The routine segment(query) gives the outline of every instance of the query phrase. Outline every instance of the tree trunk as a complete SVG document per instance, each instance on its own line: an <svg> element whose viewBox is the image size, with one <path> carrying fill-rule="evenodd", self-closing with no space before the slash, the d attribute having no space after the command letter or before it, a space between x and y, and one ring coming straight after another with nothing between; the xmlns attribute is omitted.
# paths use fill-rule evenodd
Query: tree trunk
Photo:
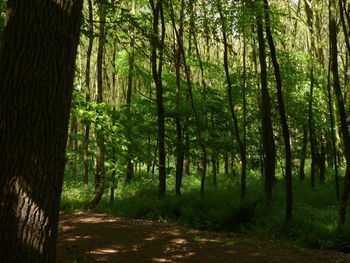
<svg viewBox="0 0 350 263"><path fill-rule="evenodd" d="M224 154L224 171L225 175L228 175L229 173L229 161L228 154L226 151Z"/></svg>
<svg viewBox="0 0 350 263"><path fill-rule="evenodd" d="M318 158L319 166L320 171L319 176L320 183L323 184L325 183L325 165L326 157L325 144L324 137L325 136L321 135L320 142L320 150Z"/></svg>
<svg viewBox="0 0 350 263"><path fill-rule="evenodd" d="M162 0L157 0L155 5L154 0L149 0L150 4L152 8L153 16L153 32L151 41L152 53L151 57L152 69L152 73L156 89L157 116L158 134L158 152L159 184L159 194L161 197L165 195L166 187L166 179L165 146L165 119L164 115L163 94L162 74L163 60L163 47L165 39L165 24L163 10L163 4ZM159 34L159 15L161 22L161 34Z"/></svg>
<svg viewBox="0 0 350 263"><path fill-rule="evenodd" d="M311 58L310 65L310 91L309 95L308 114L309 138L310 143L311 161L311 168L310 175L311 187L315 187L315 174L317 171L317 159L316 144L317 142L315 136L314 122L313 117L313 93L315 81L314 76L314 63ZM310 50L313 56L317 55L314 32L314 14L311 6L311 2L307 0L304 0L305 7L305 11L307 18L307 23L310 35L310 46L311 44Z"/></svg>
<svg viewBox="0 0 350 263"><path fill-rule="evenodd" d="M204 194L204 188L206 176L206 171L207 157L206 146L205 146L201 130L201 126L200 124L196 106L194 101L193 94L191 76L191 71L186 59L186 53L184 48L183 43L179 37L179 33L176 27L174 16L173 6L171 4L170 9L171 18L174 30L177 37L179 47L181 52L183 63L186 78L186 82L188 89L189 97L194 117L198 139L201 150L201 160L199 165L201 172L201 182L200 193L202 197Z"/></svg>
<svg viewBox="0 0 350 263"><path fill-rule="evenodd" d="M333 165L334 165L335 175L336 197L339 202L340 195L339 182L338 165L337 154L336 141L335 132L334 121L333 106L331 92L331 59L329 59L328 67L327 86L327 96L330 120L331 128L332 149ZM329 57L331 57L331 49L330 47L330 49ZM329 46L331 47L331 42L330 41ZM331 14L331 12L328 13ZM331 25L331 23L328 24Z"/></svg>
<svg viewBox="0 0 350 263"><path fill-rule="evenodd" d="M96 183L95 195L91 203L92 206L96 206L100 202L105 189L105 157L106 149L104 135L103 124L100 128L96 127L96 140L98 151L96 163L97 163L96 172ZM98 47L97 56L97 88L98 92L97 97L97 103L99 104L103 102L103 63L105 40L106 33L105 31L106 9L105 3L102 1L99 5L99 18L101 22L100 27ZM97 124L99 121L97 119Z"/></svg>
<svg viewBox="0 0 350 263"><path fill-rule="evenodd" d="M9 17L4 29L4 40L1 47L0 58L0 192L0 257L2 262L24 262L39 263L55 262L58 219L64 169L69 115L76 53L79 37L82 1L65 0L61 1L18 1L8 0Z"/></svg>
<svg viewBox="0 0 350 263"><path fill-rule="evenodd" d="M94 29L93 22L93 11L92 0L88 0L89 19L88 24L89 22L89 40L86 58L86 70L85 74L86 96L86 102L90 102L90 81L91 61L91 57L93 45L93 39L94 41L93 33ZM89 120L85 126L85 130L83 146L83 163L84 169L83 182L84 184L88 184L89 178L89 145L90 127L90 123Z"/></svg>
<svg viewBox="0 0 350 263"><path fill-rule="evenodd" d="M240 197L242 201L245 197L246 189L246 146L244 145L244 141L242 141L239 130L237 117L233 103L233 97L232 86L229 68L228 57L228 45L226 31L227 31L226 26L226 20L223 13L221 9L221 3L219 3L219 10L221 21L222 30L224 46L224 66L226 78L227 88L227 95L229 108L231 115L233 123L233 132L236 140L239 147L240 156L241 160L241 178Z"/></svg>
<svg viewBox="0 0 350 263"><path fill-rule="evenodd" d="M346 211L347 203L350 187L350 138L348 129L347 118L343 97L340 85L338 67L338 61L337 38L337 24L336 19L334 16L336 13L335 2L334 0L330 0L330 32L331 54L331 61L333 76L333 87L336 97L338 105L338 113L340 118L341 128L343 139L344 153L346 161L346 171L345 178L344 187L341 199L339 215L339 221L338 228L340 232L343 232L345 228Z"/></svg>
<svg viewBox="0 0 350 263"><path fill-rule="evenodd" d="M126 97L127 113L126 113L131 119L130 109L131 105L132 93L133 89L134 63L135 58L134 49L134 41L135 43L133 32L133 28L130 29L130 30L132 38L131 39L129 55L129 59L128 80L128 84ZM130 183L134 175L133 152L132 154L133 135L132 135L130 130L131 130L130 124L127 124L127 135L128 143L127 147L126 166L126 183Z"/></svg>
<svg viewBox="0 0 350 263"><path fill-rule="evenodd" d="M306 154L308 138L307 138L308 133L307 132L307 125L304 125L303 130L303 137L301 153L300 158L300 166L299 170L300 176L300 181L304 181L305 177L305 169L304 171L305 164Z"/></svg>
<svg viewBox="0 0 350 263"><path fill-rule="evenodd" d="M213 184L215 186L217 186L217 162L214 154L212 154L211 158L212 164L212 168Z"/></svg>
<svg viewBox="0 0 350 263"><path fill-rule="evenodd" d="M182 178L183 174L185 153L183 141L183 130L182 126L180 109L181 97L181 49L178 44L175 53L175 60L176 82L176 115L175 119L176 125L177 142L176 149L176 177L175 194L180 196L181 192ZM183 23L185 3L184 0L182 0L181 3L180 17L179 21L180 21L178 37L181 39L177 40L183 42Z"/></svg>
<svg viewBox="0 0 350 263"><path fill-rule="evenodd" d="M272 187L274 182L275 174L275 145L272 128L271 115L270 94L269 96L267 77L267 69L265 47L264 33L263 32L262 16L260 13L257 17L257 27L259 50L260 65L261 93L261 112L262 130L263 152L265 183L265 194L268 199L272 199Z"/></svg>
<svg viewBox="0 0 350 263"><path fill-rule="evenodd" d="M287 196L286 201L286 211L285 218L287 221L292 219L292 207L293 203L292 188L292 161L290 141L290 136L285 109L283 97L282 86L282 82L280 70L275 48L273 37L270 28L269 8L268 4L268 0L264 0L265 20L266 34L270 49L270 53L274 69L276 83L278 103L278 107L282 126L282 131L284 140L285 150L285 166L286 174L285 172L286 188L286 192Z"/></svg>
<svg viewBox="0 0 350 263"><path fill-rule="evenodd" d="M315 132L313 118L313 100L314 80L314 70L313 65L310 72L310 90L308 106L308 117L309 137L310 146L311 158L311 166L310 177L312 189L315 185L315 174L317 171L317 162L316 158L317 154L316 149L316 145Z"/></svg>

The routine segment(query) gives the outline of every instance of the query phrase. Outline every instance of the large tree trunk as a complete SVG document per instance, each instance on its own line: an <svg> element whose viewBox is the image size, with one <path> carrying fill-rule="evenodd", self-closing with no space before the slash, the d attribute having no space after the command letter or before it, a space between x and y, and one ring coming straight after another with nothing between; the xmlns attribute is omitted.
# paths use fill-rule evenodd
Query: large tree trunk
<svg viewBox="0 0 350 263"><path fill-rule="evenodd" d="M8 4L9 18L4 31L4 40L0 54L0 190L0 262L55 262L59 203L61 193L65 160L65 152L76 52L78 43L82 1L65 0L59 1L16 1L10 0Z"/></svg>

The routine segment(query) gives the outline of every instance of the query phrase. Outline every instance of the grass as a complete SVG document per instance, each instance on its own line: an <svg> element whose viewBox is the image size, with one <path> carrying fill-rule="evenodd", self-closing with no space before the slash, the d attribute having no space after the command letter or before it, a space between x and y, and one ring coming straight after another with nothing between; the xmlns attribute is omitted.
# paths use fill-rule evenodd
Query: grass
<svg viewBox="0 0 350 263"><path fill-rule="evenodd" d="M243 203L239 203L239 178L234 178L222 174L218 176L218 187L212 186L209 176L204 198L200 196L199 191L200 179L193 175L189 178L184 178L181 196L174 196L174 176L168 176L168 188L166 196L160 199L157 195L158 189L157 178L142 172L131 184L119 183L114 202L110 204L107 192L103 200L94 210L111 214L111 215L181 223L199 229L221 231L232 231L260 238L275 238L295 241L303 246L325 249L336 249L341 251L350 252L350 232L347 226L345 233L341 235L337 233L338 209L339 205L336 199L334 185L330 182L311 189L308 181L300 182L295 178L294 183L294 203L293 220L286 224L284 220L285 200L284 182L280 179L274 187L273 200L268 202L264 199L263 186L258 175L254 173L248 174L247 189L247 195ZM71 211L79 211L88 209L87 202L93 198L93 184L83 185L80 177L67 173L65 180L61 203L62 210Z"/></svg>

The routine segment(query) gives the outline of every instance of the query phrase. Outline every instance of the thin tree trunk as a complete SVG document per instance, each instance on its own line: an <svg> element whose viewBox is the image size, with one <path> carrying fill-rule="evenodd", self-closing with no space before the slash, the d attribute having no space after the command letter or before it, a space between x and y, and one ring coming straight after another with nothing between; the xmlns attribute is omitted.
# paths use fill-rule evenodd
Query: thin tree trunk
<svg viewBox="0 0 350 263"><path fill-rule="evenodd" d="M134 67L134 62L135 58L134 51L134 42L135 42L133 33L133 29L130 29L131 33L130 33L132 37L131 40L129 55L129 60L128 81L126 99L127 110L127 114L131 119L130 109L131 105L132 93L133 89ZM134 169L132 148L133 140L133 136L130 131L130 126L131 125L127 124L127 134L128 142L127 146L126 167L126 183L130 183L132 179L134 176ZM134 7L131 9L134 10Z"/></svg>
<svg viewBox="0 0 350 263"><path fill-rule="evenodd" d="M304 171L305 164L306 154L308 138L307 127L307 125L304 125L303 130L303 137L301 153L300 158L300 166L299 171L300 177L300 181L304 181L305 177L305 169Z"/></svg>
<svg viewBox="0 0 350 263"><path fill-rule="evenodd" d="M287 196L286 201L286 210L285 219L288 221L292 219L293 194L292 191L292 159L290 141L290 136L285 109L283 97L282 86L282 82L281 75L276 53L275 46L270 28L269 8L268 4L268 0L264 0L265 20L266 34L270 49L270 53L274 69L276 83L278 103L278 107L282 126L282 131L284 140L285 150L285 168L286 192Z"/></svg>
<svg viewBox="0 0 350 263"><path fill-rule="evenodd" d="M18 1L8 0L8 8L11 12L4 29L3 40L0 53L0 205L0 262L20 262L40 263L55 262L59 207L63 179L70 107L74 74L75 59L78 44L82 5L82 1L63 0L59 1Z"/></svg>
<svg viewBox="0 0 350 263"><path fill-rule="evenodd" d="M219 11L221 20L222 30L224 45L224 65L226 78L227 88L227 93L229 108L233 122L233 132L236 140L239 147L240 156L241 160L241 180L240 195L240 199L243 200L245 196L246 190L246 147L241 139L240 132L238 126L238 122L236 114L233 103L232 86L229 68L228 55L228 46L227 37L226 30L227 32L226 25L226 20L221 9L221 3L219 3Z"/></svg>
<svg viewBox="0 0 350 263"><path fill-rule="evenodd" d="M166 188L166 184L165 141L165 119L164 115L163 94L162 74L163 62L163 47L165 39L165 24L163 10L163 4L162 0L157 0L155 5L154 0L149 0L150 4L152 8L153 16L153 32L151 41L152 51L151 59L152 65L152 73L156 88L157 115L158 135L158 153L159 181L159 194L161 197L165 195ZM159 36L159 15L161 22L161 33Z"/></svg>
<svg viewBox="0 0 350 263"><path fill-rule="evenodd" d="M311 187L315 187L315 174L317 171L317 163L316 156L317 158L316 147L316 142L314 125L313 114L313 94L315 81L314 76L314 63L311 59L310 64L310 88L308 108L308 115L309 137L310 144L311 160L311 171L310 173ZM307 0L304 0L305 7L305 11L307 18L307 23L310 35L311 48L310 49L311 53L316 56L317 51L316 50L314 31L314 14L311 6L311 2Z"/></svg>
<svg viewBox="0 0 350 263"><path fill-rule="evenodd" d="M215 186L217 186L217 164L216 159L213 153L211 157L212 164L212 168L213 184Z"/></svg>
<svg viewBox="0 0 350 263"><path fill-rule="evenodd" d="M313 115L313 100L314 80L314 70L313 65L310 72L310 89L308 107L308 117L309 137L310 144L311 160L311 169L310 173L311 187L313 188L315 185L315 181L316 165L317 162L316 157L316 143L314 126Z"/></svg>
<svg viewBox="0 0 350 263"><path fill-rule="evenodd" d="M93 11L92 0L88 0L89 20L89 40L86 58L86 70L85 74L86 96L86 102L90 102L90 81L91 61L91 57L93 45L93 41L94 39L93 34L94 28L92 20L93 20ZM85 130L83 146L84 151L83 154L83 163L84 169L83 182L84 184L88 184L89 180L89 145L90 127L90 123L88 120L85 126Z"/></svg>
<svg viewBox="0 0 350 263"><path fill-rule="evenodd" d="M339 215L339 221L338 228L340 232L343 232L345 228L346 211L347 203L350 187L350 138L348 129L347 116L343 99L343 97L340 85L338 67L338 61L337 38L337 24L335 16L334 18L336 8L335 7L335 0L330 0L330 30L331 52L331 61L333 76L333 87L336 97L338 105L338 112L340 119L341 129L343 137L344 153L346 161L346 170L344 186L343 192L341 198L340 208Z"/></svg>
<svg viewBox="0 0 350 263"><path fill-rule="evenodd" d="M186 78L186 82L188 89L189 97L191 104L195 122L197 134L202 154L201 158L201 162L199 166L201 170L201 182L200 193L202 197L204 194L204 190L206 175L206 170L207 154L201 130L201 126L199 121L199 117L197 111L196 106L194 102L193 94L190 68L187 63L185 50L183 44L183 43L179 37L178 30L177 30L174 18L174 11L172 6L170 6L172 24L176 34L178 40L178 44L180 48L182 56L183 62Z"/></svg>
<svg viewBox="0 0 350 263"><path fill-rule="evenodd" d="M326 157L325 144L324 137L325 136L321 135L320 142L320 150L318 159L319 161L319 167L320 171L319 176L320 183L323 184L325 183L325 161Z"/></svg>
<svg viewBox="0 0 350 263"><path fill-rule="evenodd" d="M327 86L327 96L330 119L331 128L332 148L332 154L334 166L335 173L335 177L336 197L339 202L340 195L339 182L338 166L337 153L336 142L334 126L334 121L333 106L331 92L331 59L329 59L328 67ZM331 47L330 50L329 57L331 57ZM330 48L331 46L331 41L329 44Z"/></svg>
<svg viewBox="0 0 350 263"><path fill-rule="evenodd" d="M261 110L262 130L263 152L265 183L265 194L268 199L272 199L272 187L274 182L275 174L275 167L276 163L275 158L275 144L273 136L271 117L271 110L270 97L268 89L267 74L267 70L265 44L263 29L262 18L261 13L257 17L257 27L259 50L260 65L261 93Z"/></svg>
<svg viewBox="0 0 350 263"><path fill-rule="evenodd" d="M229 173L229 163L228 154L226 151L224 154L224 169L225 175L228 175Z"/></svg>
<svg viewBox="0 0 350 263"><path fill-rule="evenodd" d="M175 119L176 125L177 143L176 156L176 177L175 194L180 196L181 192L182 178L183 174L185 153L183 141L183 132L181 120L180 106L181 100L181 50L178 44L175 53L175 60L176 82L176 115ZM180 21L178 36L181 42L183 41L183 23L185 3L184 0L181 1L180 17L179 21Z"/></svg>
<svg viewBox="0 0 350 263"><path fill-rule="evenodd" d="M103 125L99 125L102 127L96 129L96 140L98 151L96 163L97 163L96 172L96 178L97 186L93 200L91 201L91 205L95 206L101 201L105 188L105 157L106 149L104 135ZM97 87L98 91L96 103L101 104L103 101L103 62L105 41L106 31L105 32L106 7L104 2L100 2L99 7L99 18L101 22L100 25L98 46L97 57Z"/></svg>

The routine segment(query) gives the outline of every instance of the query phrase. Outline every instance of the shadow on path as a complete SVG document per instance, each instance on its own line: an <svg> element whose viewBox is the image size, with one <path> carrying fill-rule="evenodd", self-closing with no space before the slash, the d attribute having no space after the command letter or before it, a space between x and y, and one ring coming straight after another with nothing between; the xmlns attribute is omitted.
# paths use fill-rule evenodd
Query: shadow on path
<svg viewBox="0 0 350 263"><path fill-rule="evenodd" d="M100 262L131 263L166 262L217 263L276 263L280 262L287 263L318 263L327 262L331 263L350 262L350 255L332 251L320 251L295 247L276 241L263 241L244 238L229 234L199 231L176 225L142 220L114 217L89 211L71 214L65 213L60 214L58 253L57 263L81 263Z"/></svg>

